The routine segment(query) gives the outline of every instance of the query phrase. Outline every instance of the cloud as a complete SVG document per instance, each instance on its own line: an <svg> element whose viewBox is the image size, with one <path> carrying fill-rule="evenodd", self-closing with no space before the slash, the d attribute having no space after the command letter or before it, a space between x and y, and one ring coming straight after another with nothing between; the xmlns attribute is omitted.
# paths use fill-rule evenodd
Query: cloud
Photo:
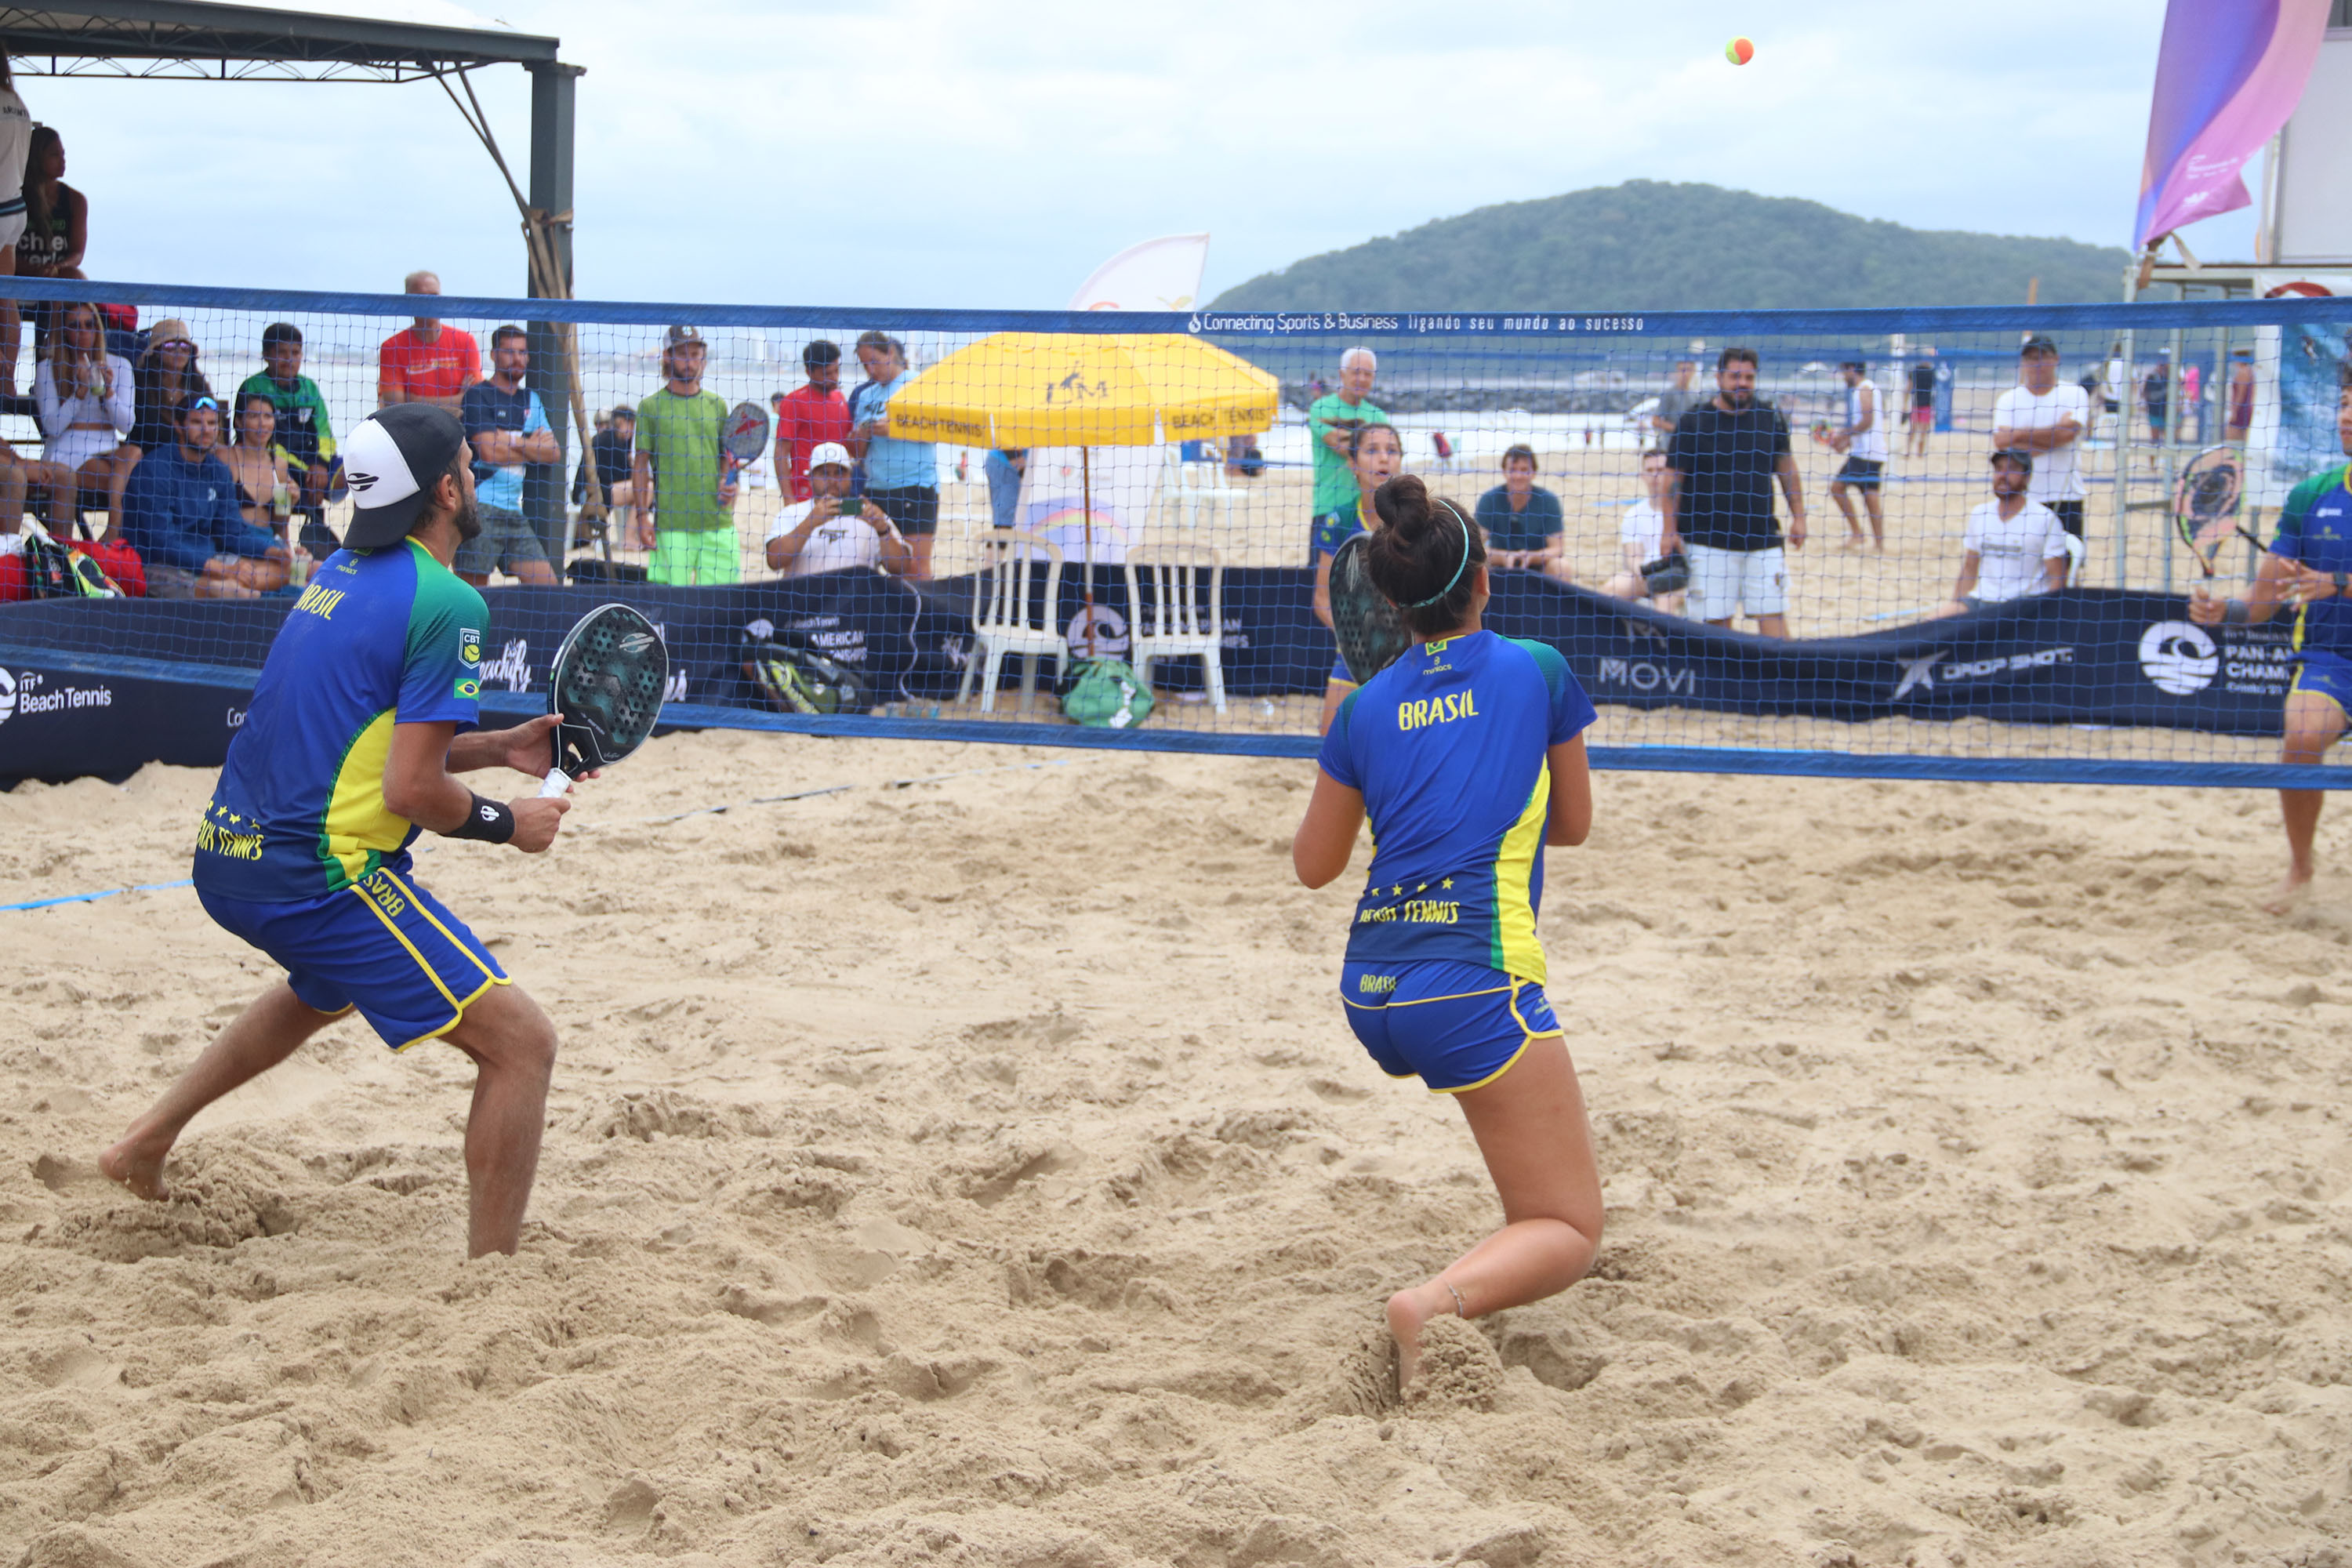
<svg viewBox="0 0 2352 1568"><path fill-rule="evenodd" d="M580 64L576 257L582 292L617 297L856 305L1052 306L1112 250L1158 233L1212 230L1210 291L1310 254L1472 208L1634 177L1700 181L1811 199L1910 225L2123 241L2136 191L2159 14L2142 0L1986 0L1968 12L1832 0L1809 6L1496 4L1443 8L1372 0L1344 11L1215 0L1169 9L1027 0L984 7L940 0L651 8L608 0L492 0L507 24L563 37L565 58ZM33 79L23 85L37 115L60 124L92 210L92 268L106 273L326 288L393 287L411 265L435 264L452 290L513 291L524 270L512 204L488 161L435 87L62 82ZM520 69L480 72L479 86L510 159L528 156L528 88ZM1757 62L1731 68L1720 48L1738 31L1756 37Z"/></svg>

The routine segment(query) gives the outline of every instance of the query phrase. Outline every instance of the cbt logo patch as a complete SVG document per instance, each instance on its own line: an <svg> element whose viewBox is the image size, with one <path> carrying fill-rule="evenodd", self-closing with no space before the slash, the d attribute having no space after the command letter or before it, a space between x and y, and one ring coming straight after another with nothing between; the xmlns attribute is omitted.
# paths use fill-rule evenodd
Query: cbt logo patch
<svg viewBox="0 0 2352 1568"><path fill-rule="evenodd" d="M2171 696L2189 696L2204 689L2216 679L2221 664L2218 647L2210 636L2200 626L2186 621L2165 621L2149 626L2138 643L2138 655L2143 673L2155 687Z"/></svg>

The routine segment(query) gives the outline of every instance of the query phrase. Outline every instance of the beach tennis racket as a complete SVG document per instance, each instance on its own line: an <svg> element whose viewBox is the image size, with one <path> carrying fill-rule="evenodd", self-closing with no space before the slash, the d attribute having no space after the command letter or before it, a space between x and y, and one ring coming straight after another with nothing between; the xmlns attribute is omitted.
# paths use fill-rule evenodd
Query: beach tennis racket
<svg viewBox="0 0 2352 1568"><path fill-rule="evenodd" d="M734 405L728 416L720 437L722 462L719 482L721 489L733 481L742 466L758 458L766 448L771 430L771 416L766 408L748 399Z"/></svg>
<svg viewBox="0 0 2352 1568"><path fill-rule="evenodd" d="M1343 542L1333 559L1329 574L1329 599L1334 630L1341 658L1357 684L1361 686L1402 655L1412 645L1400 611L1371 583L1364 563L1369 536L1360 533Z"/></svg>
<svg viewBox="0 0 2352 1568"><path fill-rule="evenodd" d="M563 715L553 734L553 763L539 792L542 797L563 795L579 774L622 761L648 737L661 711L668 677L668 656L661 636L642 613L624 604L607 604L587 613L568 633L551 665L548 689L549 711Z"/></svg>
<svg viewBox="0 0 2352 1568"><path fill-rule="evenodd" d="M2242 463L2235 447L2219 445L2198 454L2180 471L2172 500L2176 527L2208 579L2214 575L2213 560L2220 547L2234 532L2261 547L2260 542L2237 521L2243 484Z"/></svg>

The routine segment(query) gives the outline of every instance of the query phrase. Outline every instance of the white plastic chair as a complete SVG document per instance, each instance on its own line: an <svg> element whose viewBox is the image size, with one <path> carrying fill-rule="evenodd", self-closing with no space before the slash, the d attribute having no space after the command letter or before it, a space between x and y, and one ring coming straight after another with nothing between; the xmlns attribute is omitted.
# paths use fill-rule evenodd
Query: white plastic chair
<svg viewBox="0 0 2352 1568"><path fill-rule="evenodd" d="M2063 580L2063 586L2070 587L2079 586L2087 548L2082 539L2069 533L2064 535L2063 542L2069 561L2069 566Z"/></svg>
<svg viewBox="0 0 2352 1568"><path fill-rule="evenodd" d="M1130 660L1139 682L1149 687L1152 664L1159 658L1198 657L1202 659L1205 691L1215 711L1224 712L1226 702L1221 663L1223 556L1215 548L1201 544L1171 543L1134 547L1123 563L1128 590ZM1205 578L1205 603L1201 592Z"/></svg>
<svg viewBox="0 0 2352 1568"><path fill-rule="evenodd" d="M1181 446L1171 445L1167 448L1181 525L1189 530L1198 527L1198 513L1204 506L1221 512L1221 521L1229 528L1234 521L1236 501L1242 491L1227 483L1221 462L1182 460Z"/></svg>
<svg viewBox="0 0 2352 1568"><path fill-rule="evenodd" d="M1037 657L1053 654L1057 679L1067 662L1067 642L1057 624L1063 554L1050 540L1021 530L992 530L976 541L980 562L974 576L973 645L964 668L957 698L960 704L969 693L976 676L982 680L980 710L992 712L1004 659L1011 654L1024 658L1023 704L1024 710L1034 703ZM1043 565L1042 603L1032 590Z"/></svg>

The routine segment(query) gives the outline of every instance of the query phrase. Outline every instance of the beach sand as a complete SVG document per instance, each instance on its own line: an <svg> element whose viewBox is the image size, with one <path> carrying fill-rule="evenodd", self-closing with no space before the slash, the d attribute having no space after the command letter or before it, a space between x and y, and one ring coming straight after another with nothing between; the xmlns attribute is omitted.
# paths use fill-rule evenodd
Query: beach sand
<svg viewBox="0 0 2352 1568"><path fill-rule="evenodd" d="M1454 1107L1379 1074L1344 1029L1334 983L1354 884L1297 889L1286 855L1309 764L726 734L670 736L591 787L547 858L433 839L418 875L471 919L562 1030L544 1164L520 1256L463 1263L467 1063L432 1044L394 1058L353 1021L200 1119L173 1162L174 1202L142 1205L97 1178L91 1158L271 975L265 960L211 926L185 889L0 916L9 961L0 1076L0 1563L43 1568L410 1563L544 1568L627 1563L1315 1565L2343 1564L2352 1533L2352 1206L2345 1114L2352 883L2339 879L2283 923L2252 912L2281 859L2268 795L1608 774L1590 846L1552 858L1542 931L1608 1178L1609 1229L1594 1276L1556 1300L1435 1331L1425 1393L1397 1402L1378 1309L1497 1222L1493 1194ZM0 795L0 902L181 878L207 774L152 766L121 788L91 781Z"/></svg>

